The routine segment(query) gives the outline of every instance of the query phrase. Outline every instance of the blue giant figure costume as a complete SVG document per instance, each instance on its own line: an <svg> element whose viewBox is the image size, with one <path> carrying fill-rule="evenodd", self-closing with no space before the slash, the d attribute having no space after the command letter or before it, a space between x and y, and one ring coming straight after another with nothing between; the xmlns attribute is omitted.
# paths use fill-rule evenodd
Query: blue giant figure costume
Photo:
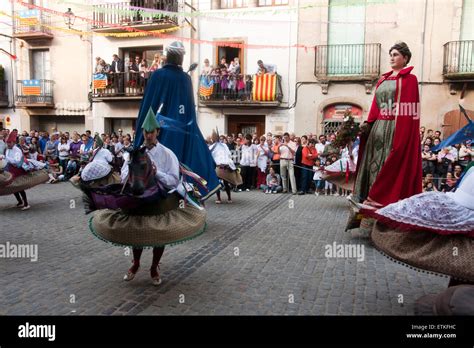
<svg viewBox="0 0 474 348"><path fill-rule="evenodd" d="M181 66L171 63L164 66L153 73L148 83L141 105L137 122L136 129L141 129L142 124L150 108L156 113L157 120L161 127L159 138L160 143L172 150L176 155L178 160L207 181L208 192L201 191L203 201L208 198L220 188L220 183L215 171L215 163L200 131L197 124L192 84L190 76L184 72ZM137 132L133 147L137 148L144 141L142 132ZM170 60L168 54L168 63Z"/></svg>

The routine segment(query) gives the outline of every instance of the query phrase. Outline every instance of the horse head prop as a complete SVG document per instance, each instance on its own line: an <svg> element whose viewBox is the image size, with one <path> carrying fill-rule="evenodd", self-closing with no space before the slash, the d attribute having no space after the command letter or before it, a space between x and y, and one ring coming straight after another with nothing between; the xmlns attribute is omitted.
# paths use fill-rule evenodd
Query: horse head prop
<svg viewBox="0 0 474 348"><path fill-rule="evenodd" d="M135 196L140 196L144 194L145 190L153 186L156 186L157 184L155 177L155 170L151 160L146 152L146 147L143 147L133 150L130 155L128 185L129 183L131 189L131 193Z"/></svg>

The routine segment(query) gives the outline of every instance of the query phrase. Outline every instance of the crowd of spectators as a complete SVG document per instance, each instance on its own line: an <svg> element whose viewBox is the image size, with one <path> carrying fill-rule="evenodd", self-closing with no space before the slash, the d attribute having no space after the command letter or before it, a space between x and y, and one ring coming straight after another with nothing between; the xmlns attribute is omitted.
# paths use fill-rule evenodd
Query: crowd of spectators
<svg viewBox="0 0 474 348"><path fill-rule="evenodd" d="M232 155L232 159L241 172L244 183L233 191L247 191L258 189L266 193L286 193L301 194L314 193L318 195L349 195L350 191L345 191L322 179L323 169L341 158L348 158L352 155L357 159L358 139L354 143L354 147L351 152L347 149L334 146L336 134L319 135L311 134L297 136L293 133L275 134L269 132L265 135L239 133L219 136L219 141L227 145ZM55 131L50 134L45 131L34 130L29 132L24 131L18 136L17 145L22 151L25 157L49 163L50 183L67 180L79 172L89 161L93 152L93 136L89 130L82 134ZM442 141L441 132L420 127L423 176L423 191L435 191L450 192L456 187L456 183L469 163L474 160L474 152L469 141L434 151L433 147ZM132 150L133 134L125 134L119 129L117 133L101 134L104 145L114 156L113 166L118 172L123 163L123 152ZM6 140L9 134L9 129L0 130L0 155L4 155L6 150ZM211 145L212 140L209 136L206 141Z"/></svg>
<svg viewBox="0 0 474 348"><path fill-rule="evenodd" d="M422 157L423 179L423 191L434 191L451 192L455 187L457 181L466 167L474 158L474 152L471 146L471 142L466 142L435 150L434 147L440 144L442 140L441 131L434 131L421 126L420 131Z"/></svg>
<svg viewBox="0 0 474 348"><path fill-rule="evenodd" d="M251 100L251 94L253 86L253 82L252 75L247 75L242 72L239 58L237 56L228 63L226 58L222 57L219 64L214 67L210 64L209 59L205 59L201 71L200 84L210 87L212 86L212 94L200 94L201 99L208 100ZM257 63L258 66L256 74L276 74L276 66L272 64L265 64L260 59Z"/></svg>
<svg viewBox="0 0 474 348"><path fill-rule="evenodd" d="M319 195L350 195L350 191L345 191L322 179L323 172L325 168L341 158L348 158L352 155L357 161L358 145L358 138L354 143L353 149L341 148L333 146L337 134L321 135L317 136L311 133L302 136L286 133L282 135L274 135L270 132L265 135L254 134L245 136L241 134L220 135L220 141L229 147L235 164L240 167L244 182L242 186L233 190L238 191L256 189L262 189L265 193L288 192L295 194L315 193ZM451 146L435 151L431 149L442 142L442 136L440 131L426 130L422 126L420 130L423 176L423 191L436 191L449 192L455 188L458 180L469 163L474 160L474 152L469 141Z"/></svg>
<svg viewBox="0 0 474 348"><path fill-rule="evenodd" d="M93 153L93 137L88 129L83 135L73 131L72 135L68 132L59 132L55 131L50 134L46 131L40 131L34 130L29 132L24 131L18 136L17 145L22 151L26 159L32 159L49 164L49 183L55 183L61 181L66 181L78 173L89 161ZM123 134L122 130L118 130L118 133L104 134L100 135L104 143L104 147L110 150L114 158L113 163L114 169L119 171L123 163L123 153L126 151L132 151L132 134ZM5 129L0 132L0 155L5 155L6 147L5 141L8 137L10 131Z"/></svg>
<svg viewBox="0 0 474 348"><path fill-rule="evenodd" d="M125 64L121 58L115 53L112 57L112 63L108 64L105 60L100 57L96 57L96 65L94 71L95 74L106 74L108 82L107 86L115 88L118 93L123 93L125 86L133 88L143 92L147 84L149 78L154 71L160 68L165 64L166 60L165 56L155 53L153 60L150 64L141 55L137 55L131 58L127 65Z"/></svg>

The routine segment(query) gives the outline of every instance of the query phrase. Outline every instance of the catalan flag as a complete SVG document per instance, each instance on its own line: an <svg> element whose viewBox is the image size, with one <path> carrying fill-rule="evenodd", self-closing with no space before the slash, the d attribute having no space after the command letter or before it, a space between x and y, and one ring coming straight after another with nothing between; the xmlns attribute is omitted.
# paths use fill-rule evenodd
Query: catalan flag
<svg viewBox="0 0 474 348"><path fill-rule="evenodd" d="M253 96L253 100L260 101L276 101L277 78L277 74L263 74L261 75L254 75L253 80L253 90L252 92Z"/></svg>
<svg viewBox="0 0 474 348"><path fill-rule="evenodd" d="M208 97L212 95L213 91L213 80L205 76L202 76L200 80L199 91L199 95L203 97Z"/></svg>
<svg viewBox="0 0 474 348"><path fill-rule="evenodd" d="M93 81L93 89L105 89L107 85L107 78L106 74L94 74Z"/></svg>
<svg viewBox="0 0 474 348"><path fill-rule="evenodd" d="M20 26L33 26L38 25L40 12L37 10L28 10L24 11L19 11Z"/></svg>
<svg viewBox="0 0 474 348"><path fill-rule="evenodd" d="M41 88L40 81L38 80L23 80L22 83L22 89L23 95L34 95L38 96L41 95Z"/></svg>

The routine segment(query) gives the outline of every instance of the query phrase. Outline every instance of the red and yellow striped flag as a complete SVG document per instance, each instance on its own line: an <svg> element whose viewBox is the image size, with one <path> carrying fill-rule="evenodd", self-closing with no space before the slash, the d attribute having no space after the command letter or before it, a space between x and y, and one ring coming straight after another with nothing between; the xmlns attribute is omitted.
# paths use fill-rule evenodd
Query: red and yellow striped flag
<svg viewBox="0 0 474 348"><path fill-rule="evenodd" d="M208 97L212 95L213 91L213 81L211 81L208 77L204 76L202 76L200 80L199 91L199 95L203 97Z"/></svg>
<svg viewBox="0 0 474 348"><path fill-rule="evenodd" d="M104 74L94 74L93 79L93 89L105 89L107 85L107 76Z"/></svg>
<svg viewBox="0 0 474 348"><path fill-rule="evenodd" d="M36 10L28 10L26 11L21 11L19 12L20 18L19 17L20 25L21 26L34 26L39 24L39 12Z"/></svg>
<svg viewBox="0 0 474 348"><path fill-rule="evenodd" d="M262 75L254 75L253 80L253 90L252 92L253 96L253 100L260 101L276 101L276 90L277 74L264 74Z"/></svg>

